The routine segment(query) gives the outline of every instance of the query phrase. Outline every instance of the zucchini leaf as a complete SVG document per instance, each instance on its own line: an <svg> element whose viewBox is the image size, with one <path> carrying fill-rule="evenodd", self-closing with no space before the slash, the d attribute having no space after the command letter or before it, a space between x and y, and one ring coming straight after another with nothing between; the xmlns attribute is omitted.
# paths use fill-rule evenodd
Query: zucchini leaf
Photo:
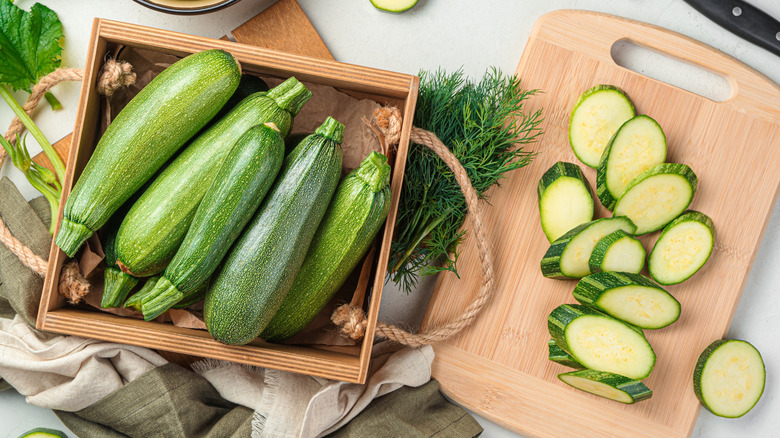
<svg viewBox="0 0 780 438"><path fill-rule="evenodd" d="M56 13L47 7L38 3L34 4L28 12L23 10L8 0L0 0L0 83L8 84L15 90L24 90L29 91L32 84L36 83L40 77L50 73L60 66L62 48L59 41L63 38L62 25Z"/></svg>

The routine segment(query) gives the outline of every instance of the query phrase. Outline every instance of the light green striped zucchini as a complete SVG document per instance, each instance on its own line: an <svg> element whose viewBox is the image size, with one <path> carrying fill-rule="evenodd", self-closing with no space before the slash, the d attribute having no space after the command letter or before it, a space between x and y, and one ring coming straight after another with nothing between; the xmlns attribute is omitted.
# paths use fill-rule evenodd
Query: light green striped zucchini
<svg viewBox="0 0 780 438"><path fill-rule="evenodd" d="M204 318L209 331L216 340L228 344L245 344L256 338L267 325L284 300L301 265L319 224L325 213L338 183L341 171L343 153L340 144L343 138L344 125L329 117L316 131L314 135L301 142L286 158L281 172L263 204L231 249L217 272L205 299Z"/></svg>
<svg viewBox="0 0 780 438"><path fill-rule="evenodd" d="M214 272L233 243L260 205L282 166L284 151L284 141L274 124L269 124L252 127L242 136L228 154L198 207L191 225L181 245L151 294L150 300L142 305L142 312L146 320L153 319L189 294L202 286Z"/></svg>
<svg viewBox="0 0 780 438"><path fill-rule="evenodd" d="M314 237L305 259L283 303L261 335L263 339L276 342L287 339L307 326L331 299L367 251L386 218L390 208L390 167L385 156L373 151L363 161L360 166L342 180Z"/></svg>
<svg viewBox="0 0 780 438"><path fill-rule="evenodd" d="M54 241L68 256L73 257L84 241L108 221L112 214L140 188L165 162L215 115L237 88L241 73L239 65L233 56L223 50L208 50L187 56L168 67L143 88L117 115L100 139L92 155L68 197L64 207L62 223Z"/></svg>

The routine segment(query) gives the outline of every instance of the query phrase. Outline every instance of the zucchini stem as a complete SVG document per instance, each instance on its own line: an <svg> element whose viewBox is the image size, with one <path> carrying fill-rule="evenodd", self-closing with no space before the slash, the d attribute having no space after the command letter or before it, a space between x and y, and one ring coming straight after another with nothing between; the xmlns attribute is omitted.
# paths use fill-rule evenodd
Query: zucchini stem
<svg viewBox="0 0 780 438"><path fill-rule="evenodd" d="M58 179L62 182L65 178L65 166L53 147L44 135L11 94L6 86L0 86L0 95L6 102L23 124L38 142L53 166Z"/></svg>
<svg viewBox="0 0 780 438"><path fill-rule="evenodd" d="M61 192L61 186L52 172L36 163L32 162L24 141L24 137L20 138L17 134L17 140L15 145L11 143L4 138L0 136L0 143L10 157L14 166L22 172L30 184L46 198L50 206L51 214L51 218L49 226L49 231L53 236L55 229L55 223L59 208L59 200Z"/></svg>

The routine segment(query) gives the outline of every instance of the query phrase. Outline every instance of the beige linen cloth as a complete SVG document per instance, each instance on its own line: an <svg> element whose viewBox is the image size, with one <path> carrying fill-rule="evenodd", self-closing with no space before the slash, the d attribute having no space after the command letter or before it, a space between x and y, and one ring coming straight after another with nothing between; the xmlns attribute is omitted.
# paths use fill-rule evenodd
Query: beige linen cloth
<svg viewBox="0 0 780 438"><path fill-rule="evenodd" d="M430 346L411 349L384 342L374 346L371 371L366 385L354 384L207 359L193 364L193 369L210 382L225 399L254 410L252 437L318 437L334 431L356 416L375 398L386 394L405 385L415 387L429 382L434 353ZM0 318L0 375L33 405L65 411L77 411L91 405L149 370L166 363L165 359L153 351L145 348L71 336L43 333L30 328L18 314L14 319Z"/></svg>

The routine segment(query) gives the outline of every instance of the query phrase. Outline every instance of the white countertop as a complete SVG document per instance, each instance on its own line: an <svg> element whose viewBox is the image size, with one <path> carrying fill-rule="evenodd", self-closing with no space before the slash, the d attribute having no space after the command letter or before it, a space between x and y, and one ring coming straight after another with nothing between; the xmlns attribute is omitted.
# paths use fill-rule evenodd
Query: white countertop
<svg viewBox="0 0 780 438"><path fill-rule="evenodd" d="M525 0L476 1L470 0L421 0L412 11L399 15L383 13L373 8L368 0L298 0L337 61L414 74L421 70L434 70L440 67L449 72L461 68L469 76L480 77L488 67L495 66L508 73L514 72L534 22L542 14L558 9L582 9L600 11L647 22L679 32L704 42L735 57L780 83L780 58L733 35L701 16L681 0L548 0L544 2ZM780 204L776 204L729 333L729 337L748 340L760 350L766 364L768 379L763 398L752 411L740 419L719 418L702 409L693 434L696 438L757 437L779 437L780 388L773 378L780 374L780 332L777 328L780 312L775 296L780 280ZM245 0L230 8L207 15L188 17L167 15L149 10L129 0L38 0L58 13L65 28L64 67L83 67L93 17L101 17L211 37L220 37L269 6L271 0ZM10 389L0 392L0 436L15 437L27 430L42 426L67 430L51 411L26 404L22 396ZM384 290L380 319L390 322L406 321L413 324L419 322L433 282L426 280L415 294L407 296L389 285ZM39 111L35 119L50 140L55 141L72 131L78 97L79 84L60 85L54 92L66 107L60 112ZM28 198L37 194L10 164L3 167L0 176L10 176ZM485 430L483 437L516 437L520 436L478 417ZM748 0L774 17L780 18L780 2L773 0ZM718 93L718 83L694 74L693 79L706 92ZM690 80L691 74L669 69L667 78L670 82ZM0 124L4 132L11 119L11 111L0 103ZM653 66L639 58L633 68L643 72ZM16 4L28 10L33 0L17 0ZM40 151L30 138L31 154Z"/></svg>

